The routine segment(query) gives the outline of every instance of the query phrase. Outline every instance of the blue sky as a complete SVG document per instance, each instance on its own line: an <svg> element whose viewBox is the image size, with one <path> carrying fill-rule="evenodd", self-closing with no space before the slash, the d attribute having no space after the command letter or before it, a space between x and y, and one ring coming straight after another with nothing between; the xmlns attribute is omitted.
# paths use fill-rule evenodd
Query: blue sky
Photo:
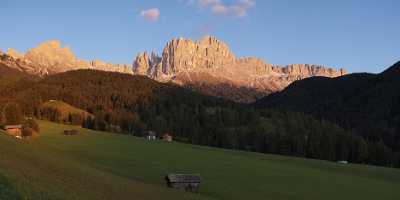
<svg viewBox="0 0 400 200"><path fill-rule="evenodd" d="M136 54L145 50L161 52L166 42L175 37L184 37L197 39L206 34L213 35L226 42L237 56L255 56L273 64L309 63L345 68L352 72L379 72L400 59L400 1L396 0L247 0L116 0L112 1L88 0L1 0L0 11L1 26L0 33L0 49L14 48L22 52L47 40L58 39L64 44L71 47L77 57L87 59L98 59L115 63L131 63Z"/></svg>

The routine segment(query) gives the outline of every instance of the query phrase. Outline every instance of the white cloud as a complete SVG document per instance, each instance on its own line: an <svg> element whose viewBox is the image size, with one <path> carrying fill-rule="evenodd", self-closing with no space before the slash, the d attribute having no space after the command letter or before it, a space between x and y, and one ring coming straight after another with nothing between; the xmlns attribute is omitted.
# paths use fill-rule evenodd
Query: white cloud
<svg viewBox="0 0 400 200"><path fill-rule="evenodd" d="M160 14L160 12L158 8L151 8L153 9L144 10L140 12L140 16L144 17L147 20L151 22L155 22L158 21Z"/></svg>
<svg viewBox="0 0 400 200"><path fill-rule="evenodd" d="M220 15L229 16L239 18L245 17L246 16L249 9L255 6L255 0L238 0L233 4L226 4L223 0L186 0L187 5L192 5L197 1L197 5L202 9L206 9L210 10L213 14Z"/></svg>
<svg viewBox="0 0 400 200"><path fill-rule="evenodd" d="M218 4L214 5L211 7L212 11L214 14L227 15L229 13L229 9L225 6L221 4Z"/></svg>

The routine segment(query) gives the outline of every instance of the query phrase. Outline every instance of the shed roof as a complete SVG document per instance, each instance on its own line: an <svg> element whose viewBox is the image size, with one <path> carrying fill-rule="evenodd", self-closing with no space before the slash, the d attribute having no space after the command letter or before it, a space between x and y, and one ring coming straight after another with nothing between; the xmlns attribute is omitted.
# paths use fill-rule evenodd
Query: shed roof
<svg viewBox="0 0 400 200"><path fill-rule="evenodd" d="M156 132L152 131L148 131L148 136L156 136Z"/></svg>
<svg viewBox="0 0 400 200"><path fill-rule="evenodd" d="M170 174L166 176L166 180L170 182L177 183L199 183L201 182L201 178L200 175L190 174Z"/></svg>
<svg viewBox="0 0 400 200"><path fill-rule="evenodd" d="M5 130L10 129L21 129L22 127L22 125L8 125L4 126L4 128Z"/></svg>

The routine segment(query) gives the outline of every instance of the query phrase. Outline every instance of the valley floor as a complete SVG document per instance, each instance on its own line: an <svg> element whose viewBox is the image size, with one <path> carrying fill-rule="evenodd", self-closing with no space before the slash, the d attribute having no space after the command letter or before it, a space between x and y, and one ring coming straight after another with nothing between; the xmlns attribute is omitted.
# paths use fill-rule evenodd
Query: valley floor
<svg viewBox="0 0 400 200"><path fill-rule="evenodd" d="M388 200L400 199L400 170L360 165L342 165L330 162L218 149L178 143L166 143L162 141L147 141L141 138L105 133L41 121L41 136L37 139L29 141L15 139L0 132L0 199L108 199L239 199L303 200L316 199L335 200L339 199ZM199 194L186 193L166 188L164 178L167 173L200 173L203 179ZM79 129L82 134L75 136L63 136L61 131L72 128Z"/></svg>

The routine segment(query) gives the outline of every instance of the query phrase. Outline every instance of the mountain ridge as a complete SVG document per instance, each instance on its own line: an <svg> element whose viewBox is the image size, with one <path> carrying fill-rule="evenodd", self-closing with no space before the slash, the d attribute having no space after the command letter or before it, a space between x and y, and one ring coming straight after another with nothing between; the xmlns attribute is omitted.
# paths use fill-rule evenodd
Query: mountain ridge
<svg viewBox="0 0 400 200"><path fill-rule="evenodd" d="M95 69L105 71L118 72L132 74L129 65L107 63L99 60L88 61L76 58L76 57L69 47L62 47L60 41L54 40L50 40L39 45L35 48L31 48L25 53L20 53L13 49L8 49L7 53L0 54L2 62L7 59L9 66L34 75L43 76L79 69Z"/></svg>
<svg viewBox="0 0 400 200"><path fill-rule="evenodd" d="M269 64L258 58L252 57L247 57L237 58L230 50L226 44L214 37L207 36L198 41L194 41L182 38L170 40L164 48L161 56L157 56L154 52L150 54L146 52L140 53L136 58L133 65L133 69L135 73L150 77L161 82L168 82L170 81L182 86L194 85L211 85L215 86L228 84L234 88L244 88L249 89L264 96L281 90L288 86L292 82L313 76L321 76L334 77L341 76L348 73L343 69L337 70L319 65L299 64L293 64L285 66L281 66ZM237 101L250 102L258 98L251 98L249 99L233 99ZM218 95L216 92L211 94L215 96L224 97L224 95ZM209 77L214 77L213 81L208 81ZM225 89L223 87L219 90ZM239 93L241 91L235 90Z"/></svg>
<svg viewBox="0 0 400 200"><path fill-rule="evenodd" d="M281 66L269 64L258 58L252 57L237 58L230 49L228 45L214 37L207 36L198 41L183 38L173 39L164 46L161 57L155 53L142 52L138 54L131 65L117 64L112 64L97 60L87 61L77 58L68 47L63 47L59 41L53 40L44 43L35 48L30 49L25 53L20 53L10 48L6 53L0 53L0 62L21 71L40 76L45 76L80 69L91 69L124 73L134 75L143 75L161 82L171 82L190 89L210 95L225 98L239 102L252 102L269 94L280 91L295 81L314 76L337 77L348 73L343 69L338 70L320 65L296 64ZM206 86L214 87L210 91L205 90Z"/></svg>
<svg viewBox="0 0 400 200"><path fill-rule="evenodd" d="M243 57L237 58L230 50L226 44L214 37L207 36L198 41L193 41L189 39L179 38L172 39L164 48L161 56L159 56L153 52L149 55L146 51L138 54L133 65L134 70L145 71L139 69L147 68L154 69L146 71L152 73L144 74L152 77L157 76L161 73L165 75L174 75L184 70L197 69L206 70L211 68L213 70L225 67L225 65L237 63L237 66L231 66L231 68L240 66L240 68L248 68L254 72L259 74L264 73L279 73L300 75L303 74L308 76L330 74L333 76L348 74L343 68L338 70L320 65L304 64L290 64L286 66L273 65L265 62L259 58L253 57Z"/></svg>

